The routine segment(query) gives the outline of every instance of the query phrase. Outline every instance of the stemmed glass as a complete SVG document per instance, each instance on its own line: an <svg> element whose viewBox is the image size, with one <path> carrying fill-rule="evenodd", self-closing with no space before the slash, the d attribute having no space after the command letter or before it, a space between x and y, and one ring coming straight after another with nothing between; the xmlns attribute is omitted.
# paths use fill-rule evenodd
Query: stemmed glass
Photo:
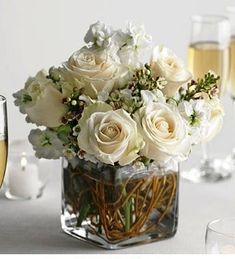
<svg viewBox="0 0 235 259"><path fill-rule="evenodd" d="M191 40L188 51L188 60L189 70L192 72L194 79L202 78L210 69L220 76L219 87L220 93L220 97L222 97L224 92L228 77L229 67L229 53L230 31L230 25L229 21L226 17L213 15L192 16L192 21ZM200 164L198 168L193 168L186 172L182 172L182 177L194 182L214 182L226 178L230 176L230 172L222 167L218 167L216 160L209 157L207 151L207 144L202 142L202 156Z"/></svg>
<svg viewBox="0 0 235 259"><path fill-rule="evenodd" d="M0 187L1 187L3 182L6 168L7 161L8 147L8 138L7 119L7 112L6 101L5 97L4 97L0 95Z"/></svg>
<svg viewBox="0 0 235 259"><path fill-rule="evenodd" d="M231 29L230 48L230 70L228 84L228 88L233 102L234 112L235 110L235 6L229 6L228 8L227 6L227 11L228 17L230 21L231 25ZM225 162L227 167L231 169L231 171L235 171L235 149L234 147L230 155L226 158Z"/></svg>

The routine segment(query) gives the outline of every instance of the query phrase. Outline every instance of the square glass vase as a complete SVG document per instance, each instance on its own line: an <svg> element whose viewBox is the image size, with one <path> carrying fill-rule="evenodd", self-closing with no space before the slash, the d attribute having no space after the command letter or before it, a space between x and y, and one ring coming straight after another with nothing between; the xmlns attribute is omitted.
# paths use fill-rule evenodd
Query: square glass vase
<svg viewBox="0 0 235 259"><path fill-rule="evenodd" d="M62 162L62 203L61 224L64 232L76 238L106 249L118 249L134 245L152 242L168 238L174 236L177 230L178 214L179 168L178 163L169 163L163 166L152 164L150 166L139 168L131 166L114 166L103 164L96 164L77 158L68 161L65 157Z"/></svg>

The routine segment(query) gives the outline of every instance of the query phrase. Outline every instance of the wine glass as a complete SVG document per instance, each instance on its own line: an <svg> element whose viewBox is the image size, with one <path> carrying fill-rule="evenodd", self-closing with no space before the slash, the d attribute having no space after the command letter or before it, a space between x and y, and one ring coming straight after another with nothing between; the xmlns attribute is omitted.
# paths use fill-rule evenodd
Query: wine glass
<svg viewBox="0 0 235 259"><path fill-rule="evenodd" d="M218 83L220 97L223 96L228 77L229 69L229 53L230 31L230 24L228 19L224 16L212 15L198 15L192 17L191 41L188 50L188 60L189 70L192 72L194 79L202 78L210 69L220 76L220 79ZM224 163L218 163L219 160L210 158L207 151L207 143L202 143L202 156L200 164L198 168L193 168L188 171L182 172L182 177L193 182L213 182L221 180L230 176L232 174L221 165Z"/></svg>
<svg viewBox="0 0 235 259"><path fill-rule="evenodd" d="M228 84L228 89L230 93L233 102L234 112L235 110L235 6L229 6L228 8L227 6L227 11L228 17L230 21L231 25L231 29L230 48L230 70ZM235 149L234 147L230 155L226 158L225 162L227 166L227 167L231 169L231 171L235 171Z"/></svg>
<svg viewBox="0 0 235 259"><path fill-rule="evenodd" d="M218 219L210 222L207 226L206 232L205 243L206 253L209 254L235 254L235 218L226 218L222 219Z"/></svg>
<svg viewBox="0 0 235 259"><path fill-rule="evenodd" d="M5 97L4 97L0 95L0 187L1 187L3 182L6 168L7 161L8 147L8 138L7 119L7 112L6 101Z"/></svg>

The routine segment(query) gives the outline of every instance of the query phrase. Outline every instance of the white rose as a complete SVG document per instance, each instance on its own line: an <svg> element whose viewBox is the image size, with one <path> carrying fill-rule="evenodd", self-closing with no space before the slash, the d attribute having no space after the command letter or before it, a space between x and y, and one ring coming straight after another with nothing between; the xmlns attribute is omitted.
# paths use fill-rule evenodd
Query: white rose
<svg viewBox="0 0 235 259"><path fill-rule="evenodd" d="M113 111L109 105L100 103L92 104L86 108L79 124L81 131L78 136L78 144L81 150L83 150L90 155L92 155L101 162L114 165L117 161L122 166L129 164L137 158L139 157L138 153L143 144L142 137L138 134L136 122L132 119L128 113L122 109Z"/></svg>
<svg viewBox="0 0 235 259"><path fill-rule="evenodd" d="M164 103L158 103L150 102L148 105L141 108L134 114L134 119L136 120L139 130L142 135L145 142L145 146L143 148L140 152L140 154L156 161L160 163L163 163L167 161L171 158L176 158L180 160L186 159L190 151L191 146L190 141L188 134L186 125L177 110L173 110L168 104Z"/></svg>
<svg viewBox="0 0 235 259"><path fill-rule="evenodd" d="M70 75L78 80L83 82L83 93L91 97L95 99L100 92L110 92L115 84L115 80L119 75L119 66L118 61L114 60L107 51L96 48L90 48L84 47L76 52L70 57L68 61L63 64L66 71L70 73Z"/></svg>
<svg viewBox="0 0 235 259"><path fill-rule="evenodd" d="M156 46L153 51L153 53L151 61L151 65L153 73L156 76L164 77L167 81L167 84L162 91L168 96L170 97L175 95L179 88L185 83L190 80L192 76L190 72L186 69L182 61L170 50L164 47L162 47Z"/></svg>
<svg viewBox="0 0 235 259"><path fill-rule="evenodd" d="M21 98L21 102L18 104L23 107L20 107L23 112L27 114L30 121L39 125L42 125L50 128L57 127L61 125L61 120L68 108L63 104L63 96L60 91L56 89L52 81L46 78L46 71L39 71L35 77L29 78L26 83L25 88L21 94L22 95L17 98Z"/></svg>

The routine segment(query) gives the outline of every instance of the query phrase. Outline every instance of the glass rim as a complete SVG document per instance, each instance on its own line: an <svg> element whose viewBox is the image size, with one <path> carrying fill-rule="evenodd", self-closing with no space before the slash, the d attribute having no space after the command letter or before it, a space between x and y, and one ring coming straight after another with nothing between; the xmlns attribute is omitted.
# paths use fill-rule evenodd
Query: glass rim
<svg viewBox="0 0 235 259"><path fill-rule="evenodd" d="M2 95L0 95L0 103L5 103L6 102L6 98Z"/></svg>
<svg viewBox="0 0 235 259"><path fill-rule="evenodd" d="M227 217L225 218L219 218L212 221L207 224L207 231L209 230L217 234L224 236L224 237L235 238L235 231L234 234L224 232L217 230L213 226L218 223L223 223L221 222L233 220L235 221L235 217Z"/></svg>
<svg viewBox="0 0 235 259"><path fill-rule="evenodd" d="M218 24L223 22L227 22L229 25L229 21L228 17L221 15L206 14L204 15L195 15L191 16L192 23L193 22L201 23L214 24Z"/></svg>

